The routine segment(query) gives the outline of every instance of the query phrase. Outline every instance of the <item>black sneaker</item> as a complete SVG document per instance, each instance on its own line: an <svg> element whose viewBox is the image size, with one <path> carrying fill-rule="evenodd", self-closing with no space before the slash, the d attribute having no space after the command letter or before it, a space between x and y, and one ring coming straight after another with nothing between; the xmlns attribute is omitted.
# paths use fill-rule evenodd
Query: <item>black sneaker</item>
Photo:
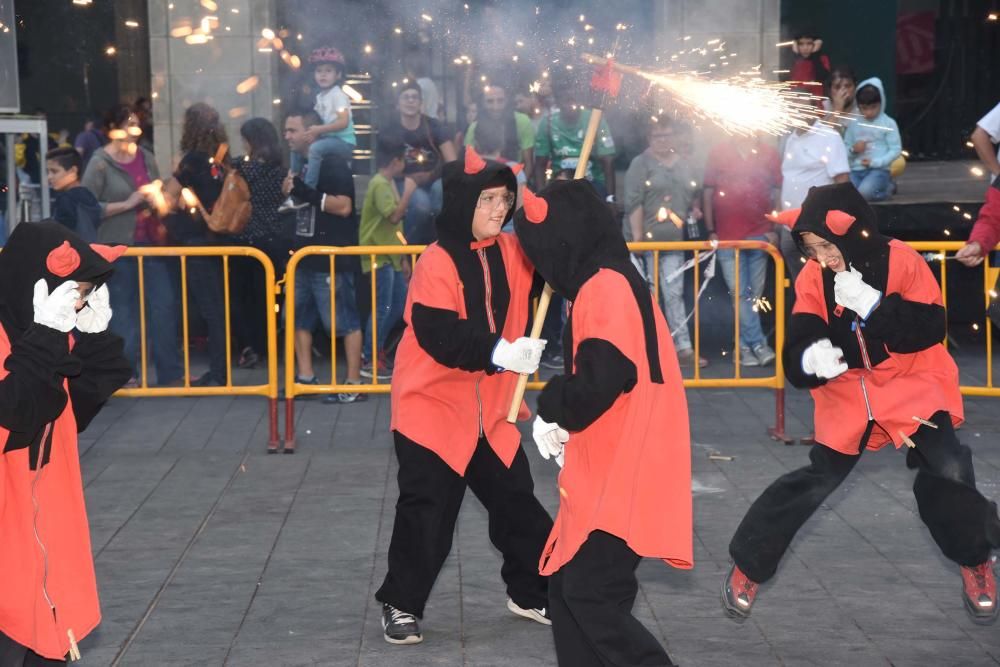
<svg viewBox="0 0 1000 667"><path fill-rule="evenodd" d="M543 357L540 363L541 366L549 369L558 370L564 370L564 357L560 354L554 354L552 355Z"/></svg>
<svg viewBox="0 0 1000 667"><path fill-rule="evenodd" d="M382 614L383 637L387 643L400 645L422 643L422 637L416 617L413 615L398 609L387 603L383 603Z"/></svg>
<svg viewBox="0 0 1000 667"><path fill-rule="evenodd" d="M284 213L289 211L296 210L309 206L308 202L301 202L290 196L281 203L277 209L279 213Z"/></svg>
<svg viewBox="0 0 1000 667"><path fill-rule="evenodd" d="M507 602L507 606L508 610L517 615L537 622L541 624L551 626L552 622L546 607L538 608L524 608L520 606L508 597Z"/></svg>

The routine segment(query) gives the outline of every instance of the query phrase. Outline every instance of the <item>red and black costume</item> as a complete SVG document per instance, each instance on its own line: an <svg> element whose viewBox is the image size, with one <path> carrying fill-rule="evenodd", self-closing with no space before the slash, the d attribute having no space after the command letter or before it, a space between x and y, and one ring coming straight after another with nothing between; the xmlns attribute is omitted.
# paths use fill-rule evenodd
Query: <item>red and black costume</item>
<svg viewBox="0 0 1000 667"><path fill-rule="evenodd" d="M525 206L515 215L515 230L531 262L556 292L572 304L564 332L565 372L552 378L538 398L538 417L571 432L564 451L565 465L559 477L560 509L539 566L542 573L550 575L549 602L558 659L561 665L672 665L660 643L630 613L638 588L634 572L642 557L658 558L677 568L693 567L689 421L681 376L668 327L646 284L631 262L620 227L587 181L557 181L535 195L525 190Z"/></svg>
<svg viewBox="0 0 1000 667"><path fill-rule="evenodd" d="M881 300L866 318L837 304L834 293L835 273L810 260L795 280L796 300L783 353L786 376L794 386L810 390L815 403L815 444L810 451L810 465L780 477L753 503L732 539L729 549L737 568L757 585L771 578L795 534L831 492L845 480L864 450L915 443L907 452L906 464L917 471L913 489L920 516L945 556L964 567L982 566L1000 541L996 506L976 490L970 449L960 443L954 430L964 419L956 364L941 343L946 334L946 315L938 285L925 260L906 244L879 234L875 213L850 183L811 188L791 232L801 247L803 233L809 232L837 246L846 264L861 272L867 284L881 292ZM848 370L828 381L803 369L803 354L822 338L841 350Z"/></svg>
<svg viewBox="0 0 1000 667"><path fill-rule="evenodd" d="M0 256L0 529L0 665L63 663L73 641L80 641L100 623L100 613L77 445L77 432L84 430L110 395L128 381L132 370L123 355L123 340L110 333L64 333L34 322L32 298L34 284L44 277L50 291L67 280L104 284L112 272L111 262L125 249L90 245L56 222L22 223L14 231Z"/></svg>
<svg viewBox="0 0 1000 667"><path fill-rule="evenodd" d="M467 486L481 500L489 515L490 539L503 555L502 575L511 600L524 609L544 609L547 598L547 580L538 574L536 564L553 521L535 497L531 475L516 426L505 421L518 376L494 367L491 356L501 336L509 341L525 335L529 321L534 272L513 234L477 241L472 234L472 220L482 189L503 186L515 193L517 180L509 167L468 152L465 159L444 165L444 203L436 222L439 241L429 246L415 265L404 313L407 328L397 350L392 388L392 427L399 466L399 497L388 557L388 571L375 599L419 617L450 548L457 518ZM522 405L522 419L529 414Z"/></svg>

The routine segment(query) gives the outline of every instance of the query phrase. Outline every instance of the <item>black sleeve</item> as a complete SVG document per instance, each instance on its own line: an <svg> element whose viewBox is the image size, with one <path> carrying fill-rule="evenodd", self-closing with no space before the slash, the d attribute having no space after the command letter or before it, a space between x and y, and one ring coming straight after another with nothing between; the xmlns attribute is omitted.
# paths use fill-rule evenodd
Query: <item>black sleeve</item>
<svg viewBox="0 0 1000 667"><path fill-rule="evenodd" d="M493 350L501 337L499 334L476 330L467 320L460 319L455 311L431 307L414 302L411 313L412 326L419 345L436 361L442 365L467 371L485 371L491 374L498 370L491 360Z"/></svg>
<svg viewBox="0 0 1000 667"><path fill-rule="evenodd" d="M890 352L903 353L914 353L928 348L942 341L946 334L946 310L939 304L928 304L906 300L896 292L885 297L867 320L863 329L865 336L882 340Z"/></svg>
<svg viewBox="0 0 1000 667"><path fill-rule="evenodd" d="M575 432L585 429L609 409L621 394L631 392L637 381L637 369L634 363L609 341L596 338L588 338L580 343L574 355L576 372L570 375L558 375L550 379L538 398L538 415L547 422L556 423L568 431Z"/></svg>
<svg viewBox="0 0 1000 667"><path fill-rule="evenodd" d="M10 372L0 383L0 426L11 431L34 433L46 424L55 420L65 409L67 397L63 389L64 374L60 371L65 369L69 360L68 335L50 328L35 324L28 328L24 334L12 344L11 352L5 362L5 368Z"/></svg>
<svg viewBox="0 0 1000 667"><path fill-rule="evenodd" d="M802 357L807 348L821 339L830 337L829 328L822 318L810 313L796 313L791 316L788 324L785 344L782 352L783 356L783 364L786 377L794 387L802 389L816 388L825 384L827 380L811 374L806 374L802 368Z"/></svg>
<svg viewBox="0 0 1000 667"><path fill-rule="evenodd" d="M346 196L350 198L353 206L355 201L355 190L352 172L344 160L336 157L331 157L324 160L321 167L320 178L317 189L322 193L335 196Z"/></svg>
<svg viewBox="0 0 1000 667"><path fill-rule="evenodd" d="M122 339L108 332L93 334L76 332L75 336L76 340L72 353L83 365L79 375L69 379L70 396L77 424L78 432L83 432L112 394L126 383L131 376L132 370L123 354L124 346Z"/></svg>

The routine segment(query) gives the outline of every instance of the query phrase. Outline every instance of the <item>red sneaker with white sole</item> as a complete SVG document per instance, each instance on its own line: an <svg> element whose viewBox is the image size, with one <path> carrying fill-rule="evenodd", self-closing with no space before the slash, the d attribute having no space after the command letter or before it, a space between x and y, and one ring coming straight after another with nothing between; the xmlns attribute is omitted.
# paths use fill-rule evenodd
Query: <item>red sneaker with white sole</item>
<svg viewBox="0 0 1000 667"><path fill-rule="evenodd" d="M996 619L998 614L997 599L997 589L992 558L974 567L960 567L963 581L963 600L966 609L974 623L985 625L992 624Z"/></svg>
<svg viewBox="0 0 1000 667"><path fill-rule="evenodd" d="M730 569L723 583L722 592L722 603L728 615L736 620L743 620L749 617L757 592L759 585L748 578L734 563Z"/></svg>

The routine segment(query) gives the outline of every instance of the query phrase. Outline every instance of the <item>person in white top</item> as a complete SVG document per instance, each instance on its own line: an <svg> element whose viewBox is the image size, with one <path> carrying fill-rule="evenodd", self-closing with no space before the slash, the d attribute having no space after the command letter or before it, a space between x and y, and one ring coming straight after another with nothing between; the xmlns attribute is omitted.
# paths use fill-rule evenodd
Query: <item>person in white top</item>
<svg viewBox="0 0 1000 667"><path fill-rule="evenodd" d="M838 132L823 124L817 124L814 118L809 128L797 128L785 140L782 163L782 187L780 200L782 210L800 208L811 187L849 181L849 166L846 148ZM778 225L780 245L790 277L794 280L802 265L801 256L786 226Z"/></svg>
<svg viewBox="0 0 1000 667"><path fill-rule="evenodd" d="M991 181L995 181L1000 174L1000 151L993 144L1000 144L1000 104L997 104L994 108L978 121L977 126L970 137L979 158L993 175Z"/></svg>

